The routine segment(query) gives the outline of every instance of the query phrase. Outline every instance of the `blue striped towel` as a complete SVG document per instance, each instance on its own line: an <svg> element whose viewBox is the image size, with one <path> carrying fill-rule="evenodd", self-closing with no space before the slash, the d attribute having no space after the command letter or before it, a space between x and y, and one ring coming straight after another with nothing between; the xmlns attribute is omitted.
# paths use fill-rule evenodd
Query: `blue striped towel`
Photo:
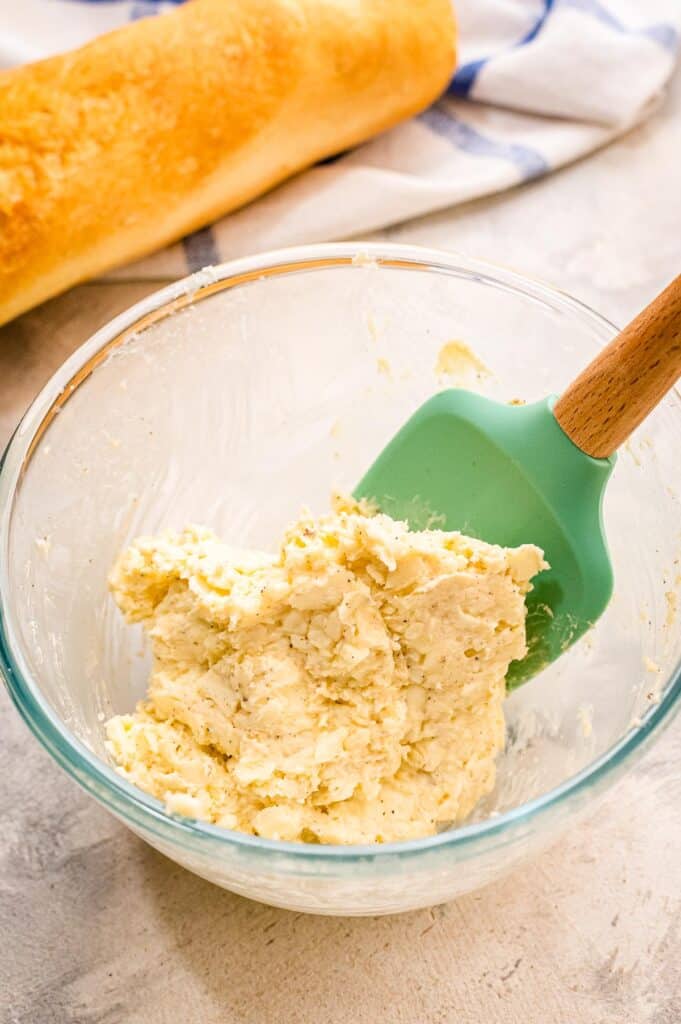
<svg viewBox="0 0 681 1024"><path fill-rule="evenodd" d="M457 0L460 35L459 67L445 96L426 112L344 155L310 169L245 208L173 246L113 275L129 278L172 277L236 256L289 244L336 239L371 230L499 191L545 174L609 142L649 115L658 105L677 58L681 36L681 0L490 0ZM0 27L0 66L11 66L82 44L96 34L174 6L161 0L25 0L4 7Z"/></svg>

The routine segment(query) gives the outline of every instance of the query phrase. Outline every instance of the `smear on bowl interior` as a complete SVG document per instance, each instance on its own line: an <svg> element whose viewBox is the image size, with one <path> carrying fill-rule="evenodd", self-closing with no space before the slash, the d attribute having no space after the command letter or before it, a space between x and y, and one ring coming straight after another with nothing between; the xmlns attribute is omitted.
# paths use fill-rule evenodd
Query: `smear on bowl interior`
<svg viewBox="0 0 681 1024"><path fill-rule="evenodd" d="M491 372L466 343L460 339L453 339L444 344L439 350L435 366L436 376L443 378L447 378L451 384L457 383L464 384L474 375L478 380L491 376Z"/></svg>
<svg viewBox="0 0 681 1024"><path fill-rule="evenodd" d="M508 550L454 533L435 530L414 531L363 503L337 498L331 513L316 519L306 512L286 533L278 554L236 550L202 527L140 539L121 554L109 577L113 595L128 621L144 624L155 656L147 697L132 714L114 717L107 724L108 748L121 773L177 813L268 838L328 843L374 843L425 836L464 818L495 783L495 757L504 744L503 700L508 663L525 655L525 598L534 575L546 567L541 550L531 544Z"/></svg>

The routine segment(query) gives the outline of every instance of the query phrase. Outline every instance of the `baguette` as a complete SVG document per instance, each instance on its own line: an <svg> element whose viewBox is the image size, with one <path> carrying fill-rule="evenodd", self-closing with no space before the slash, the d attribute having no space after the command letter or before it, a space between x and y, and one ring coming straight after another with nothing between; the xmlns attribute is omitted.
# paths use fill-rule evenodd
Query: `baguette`
<svg viewBox="0 0 681 1024"><path fill-rule="evenodd" d="M427 106L444 88L453 69L455 34L450 0L193 0L172 12L135 22L70 53L0 73L0 323L85 279L152 252L249 201L301 169L356 144Z"/></svg>

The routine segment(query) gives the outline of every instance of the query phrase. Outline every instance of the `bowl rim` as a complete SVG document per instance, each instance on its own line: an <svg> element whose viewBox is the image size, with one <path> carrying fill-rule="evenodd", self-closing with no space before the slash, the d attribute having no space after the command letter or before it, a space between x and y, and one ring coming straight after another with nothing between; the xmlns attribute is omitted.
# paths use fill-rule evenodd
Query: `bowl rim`
<svg viewBox="0 0 681 1024"><path fill-rule="evenodd" d="M253 836L166 812L163 804L126 780L75 736L54 712L28 668L13 624L8 554L14 498L24 470L52 417L111 351L154 323L218 291L274 276L324 269L366 265L436 272L478 280L583 318L606 341L618 328L582 302L556 288L496 264L451 251L402 244L358 241L298 246L245 257L202 270L151 293L100 328L64 362L38 394L22 418L0 460L0 670L12 700L30 730L57 763L89 793L127 823L170 843L192 848L240 847L256 855L287 854L296 861L353 862L410 856L440 848L461 849L483 839L503 836L520 825L538 824L550 811L607 777L643 750L652 736L669 723L681 704L681 661L671 670L663 697L648 710L644 718L584 769L532 800L495 817L423 838L382 844L316 845Z"/></svg>

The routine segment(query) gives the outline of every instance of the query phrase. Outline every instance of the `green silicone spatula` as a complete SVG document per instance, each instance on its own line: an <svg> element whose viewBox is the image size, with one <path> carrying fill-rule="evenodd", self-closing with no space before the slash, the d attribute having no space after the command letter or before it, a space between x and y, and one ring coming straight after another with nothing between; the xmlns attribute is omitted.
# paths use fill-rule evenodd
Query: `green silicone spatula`
<svg viewBox="0 0 681 1024"><path fill-rule="evenodd" d="M620 446L681 375L681 275L595 358L558 399L551 397L530 405L504 405L465 390L451 389L437 394L422 405L382 452L355 490L355 496L372 499L384 513L408 520L412 528L425 528L436 513L439 525L508 547L531 541L543 549L551 568L538 576L527 601L528 655L511 666L507 679L511 688L525 681L555 659L598 619L612 596L613 576L601 515L602 498Z"/></svg>

